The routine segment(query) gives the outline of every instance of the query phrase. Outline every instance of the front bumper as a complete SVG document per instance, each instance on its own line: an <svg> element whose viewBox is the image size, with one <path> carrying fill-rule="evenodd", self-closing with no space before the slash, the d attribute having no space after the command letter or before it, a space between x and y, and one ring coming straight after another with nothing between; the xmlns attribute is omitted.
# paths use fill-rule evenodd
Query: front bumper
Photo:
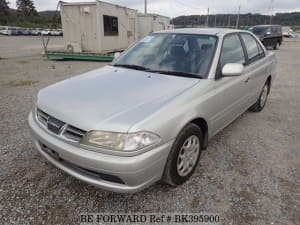
<svg viewBox="0 0 300 225"><path fill-rule="evenodd" d="M112 155L91 151L75 146L60 139L48 133L50 132L41 127L31 113L30 113L28 118L31 131L33 135L36 148L44 157L54 165L69 174L83 181L106 190L125 193L131 193L139 191L161 179L166 161L173 142L173 140L144 153L134 156L122 156ZM45 151L45 149L50 150L50 151ZM51 154L51 152L56 154Z"/></svg>

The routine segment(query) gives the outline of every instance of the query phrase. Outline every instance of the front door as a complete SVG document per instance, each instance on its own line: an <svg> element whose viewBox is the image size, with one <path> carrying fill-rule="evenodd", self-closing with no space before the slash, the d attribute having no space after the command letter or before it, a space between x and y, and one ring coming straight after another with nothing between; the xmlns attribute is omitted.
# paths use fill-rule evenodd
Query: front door
<svg viewBox="0 0 300 225"><path fill-rule="evenodd" d="M215 108L215 114L212 120L213 128L212 134L216 133L220 130L227 125L239 115L247 109L249 102L250 92L249 81L249 74L246 72L239 76L227 77L221 77L215 81L215 97L216 101ZM236 63L245 64L246 60L245 53L243 49L241 41L238 34L231 34L224 37L220 58L219 65L220 70L228 63Z"/></svg>

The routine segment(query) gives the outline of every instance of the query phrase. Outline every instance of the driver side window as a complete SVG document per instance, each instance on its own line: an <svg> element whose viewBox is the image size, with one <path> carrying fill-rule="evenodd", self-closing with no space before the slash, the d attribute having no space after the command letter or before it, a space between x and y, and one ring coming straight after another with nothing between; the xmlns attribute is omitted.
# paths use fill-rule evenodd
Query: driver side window
<svg viewBox="0 0 300 225"><path fill-rule="evenodd" d="M234 35L229 35L224 38L221 52L220 61L220 68L222 71L223 66L228 63L237 63L244 64L245 62L245 57L242 45L239 38L237 34L232 34Z"/></svg>

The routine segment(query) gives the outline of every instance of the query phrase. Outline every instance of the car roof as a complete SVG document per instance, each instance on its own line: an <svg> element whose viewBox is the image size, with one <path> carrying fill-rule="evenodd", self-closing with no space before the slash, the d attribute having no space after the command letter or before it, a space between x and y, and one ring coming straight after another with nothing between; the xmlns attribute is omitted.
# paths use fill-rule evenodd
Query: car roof
<svg viewBox="0 0 300 225"><path fill-rule="evenodd" d="M197 34L210 35L223 36L230 33L244 32L248 32L244 30L231 29L219 28L185 28L183 29L179 29L167 30L155 32L153 33L174 33L179 34L177 33L184 34Z"/></svg>

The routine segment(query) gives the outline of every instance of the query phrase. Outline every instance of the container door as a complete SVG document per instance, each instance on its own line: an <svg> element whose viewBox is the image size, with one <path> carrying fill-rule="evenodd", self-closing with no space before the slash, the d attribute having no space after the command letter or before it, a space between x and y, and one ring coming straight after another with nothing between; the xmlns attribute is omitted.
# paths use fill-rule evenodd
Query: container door
<svg viewBox="0 0 300 225"><path fill-rule="evenodd" d="M127 35L128 37L129 44L131 44L136 41L135 35L136 31L135 22L136 22L134 18L131 18L130 21L130 32L129 30Z"/></svg>

